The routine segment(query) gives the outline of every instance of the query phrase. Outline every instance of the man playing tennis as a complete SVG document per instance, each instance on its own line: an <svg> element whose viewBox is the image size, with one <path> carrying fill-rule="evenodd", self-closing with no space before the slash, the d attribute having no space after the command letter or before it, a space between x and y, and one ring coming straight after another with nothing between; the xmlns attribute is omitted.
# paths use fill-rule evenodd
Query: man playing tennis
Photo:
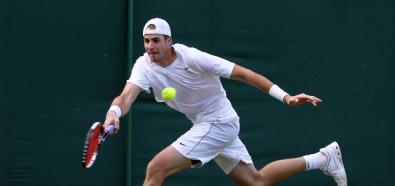
<svg viewBox="0 0 395 186"><path fill-rule="evenodd" d="M220 81L220 77L238 80L252 85L258 88L284 103L291 106L310 103L315 106L322 101L317 97L304 94L292 96L288 94L279 87L263 76L241 66L193 48L180 44L172 44L172 40L170 27L166 21L157 17L148 21L143 30L145 54L137 59L129 79L120 95L114 99L104 122L104 128L113 122L119 131L119 118L127 113L138 95L141 91L150 92L151 87L157 102L165 102L161 96L161 91L166 87L174 87L177 91L177 98L166 102L168 106L184 114L194 125L184 134L154 157L147 166L144 186L157 186L162 185L166 177L189 167L200 167L213 159L225 173L230 176L237 185L248 186L262 186L271 185L303 171L315 169L320 169L332 177L339 186L347 186L347 180L339 146L335 141L314 154L300 157L275 161L257 171L246 148L238 136L239 130L239 118L231 104Z"/></svg>

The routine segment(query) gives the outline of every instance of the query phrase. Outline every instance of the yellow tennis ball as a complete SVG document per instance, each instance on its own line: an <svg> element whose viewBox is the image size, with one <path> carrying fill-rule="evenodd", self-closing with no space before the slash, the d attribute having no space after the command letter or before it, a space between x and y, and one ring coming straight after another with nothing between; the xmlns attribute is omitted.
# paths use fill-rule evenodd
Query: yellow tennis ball
<svg viewBox="0 0 395 186"><path fill-rule="evenodd" d="M163 89L161 93L162 98L168 101L169 101L173 100L176 96L177 92L175 88L171 87L167 87Z"/></svg>

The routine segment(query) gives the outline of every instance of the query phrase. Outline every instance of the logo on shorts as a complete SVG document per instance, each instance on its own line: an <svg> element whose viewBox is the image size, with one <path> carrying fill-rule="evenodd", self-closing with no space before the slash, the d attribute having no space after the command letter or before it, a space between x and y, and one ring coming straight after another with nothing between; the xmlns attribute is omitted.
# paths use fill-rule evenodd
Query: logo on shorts
<svg viewBox="0 0 395 186"><path fill-rule="evenodd" d="M180 141L180 145L184 146L188 146L187 145L181 142Z"/></svg>

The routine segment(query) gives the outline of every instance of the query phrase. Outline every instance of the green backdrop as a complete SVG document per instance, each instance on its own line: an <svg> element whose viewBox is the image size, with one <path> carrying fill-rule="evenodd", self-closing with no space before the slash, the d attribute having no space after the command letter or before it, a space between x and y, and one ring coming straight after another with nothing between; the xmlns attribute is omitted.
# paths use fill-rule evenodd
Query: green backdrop
<svg viewBox="0 0 395 186"><path fill-rule="evenodd" d="M2 148L0 155L0 176L1 174L0 180L7 180L7 170L8 172L7 166L8 158L8 137L7 133L8 125L8 116L9 114L7 106L8 106L8 97L9 92L8 90L9 82L8 84L9 72L8 73L9 59L8 46L9 40L9 33L8 29L6 29L9 23L9 9L6 7L9 7L9 1L0 1L0 54L1 52L0 59L0 86L1 90L0 97L0 145ZM5 181L0 181L0 185L4 185Z"/></svg>
<svg viewBox="0 0 395 186"><path fill-rule="evenodd" d="M0 35L1 39L1 59L0 65L1 78L0 111L1 121L0 134L1 138L0 169L0 186L42 186L113 185L125 185L124 165L125 155L125 134L108 141L108 148L101 154L108 157L94 168L90 170L83 170L81 164L82 147L87 130L92 123L103 119L112 98L117 95L126 76L126 30L127 10L125 1L78 1L40 0L34 1L24 0L10 1L12 0L1 1L0 9L1 19Z"/></svg>
<svg viewBox="0 0 395 186"><path fill-rule="evenodd" d="M290 93L307 92L322 98L324 102L318 107L305 106L290 108L253 87L235 81L223 80L224 87L241 119L241 137L251 154L257 169L276 159L298 156L313 152L334 140L338 141L341 145L350 185L368 185L387 186L395 184L392 167L395 163L394 117L394 1L343 0L265 1L252 0L244 1L193 0L189 1L176 0L165 2L161 1L121 0L110 1L6 0L0 2L0 143L0 186L28 186L128 185L142 185L146 165L153 156L187 130L191 125L184 116L154 101L153 96L144 93L140 95L128 118L122 120L123 125L120 134L108 140L102 150L97 163L89 170L82 170L80 163L82 146L86 131L92 122L102 120L113 98L120 93L130 73L130 67L134 60L144 52L141 32L145 22L152 17L164 17L171 25L175 43L182 43L225 58L265 75ZM165 185L209 186L214 185L235 185L213 162L200 169L189 169L167 179ZM318 171L311 171L292 178L278 185L334 185L333 181ZM127 166L131 160L132 166Z"/></svg>

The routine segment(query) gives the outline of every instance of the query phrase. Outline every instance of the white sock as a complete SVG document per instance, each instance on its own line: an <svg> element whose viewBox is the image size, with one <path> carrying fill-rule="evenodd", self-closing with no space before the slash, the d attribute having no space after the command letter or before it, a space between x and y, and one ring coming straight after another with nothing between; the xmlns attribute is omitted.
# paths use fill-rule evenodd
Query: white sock
<svg viewBox="0 0 395 186"><path fill-rule="evenodd" d="M327 165L327 161L328 161L325 155L320 152L316 152L318 153L303 156L306 162L306 170L321 169L322 169Z"/></svg>

